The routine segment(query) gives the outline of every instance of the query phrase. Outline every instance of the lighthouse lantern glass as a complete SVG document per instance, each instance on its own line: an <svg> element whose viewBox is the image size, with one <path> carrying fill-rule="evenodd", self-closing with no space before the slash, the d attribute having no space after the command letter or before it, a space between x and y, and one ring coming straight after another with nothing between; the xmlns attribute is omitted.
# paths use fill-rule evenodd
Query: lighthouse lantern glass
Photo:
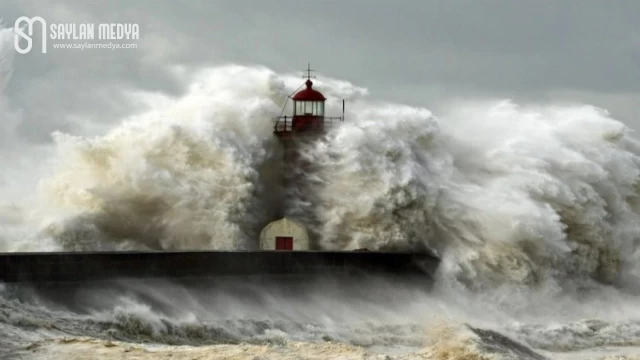
<svg viewBox="0 0 640 360"><path fill-rule="evenodd" d="M324 102L320 101L296 101L295 110L295 115L302 115L323 116L324 114Z"/></svg>

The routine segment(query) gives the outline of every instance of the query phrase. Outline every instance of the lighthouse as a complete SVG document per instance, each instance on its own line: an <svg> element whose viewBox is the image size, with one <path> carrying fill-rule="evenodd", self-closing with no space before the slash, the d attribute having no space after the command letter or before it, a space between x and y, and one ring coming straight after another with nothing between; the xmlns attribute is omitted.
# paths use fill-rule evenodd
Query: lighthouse
<svg viewBox="0 0 640 360"><path fill-rule="evenodd" d="M314 170L314 164L307 160L304 153L313 143L318 141L333 127L344 121L344 99L342 105L342 116L336 116L330 117L325 115L325 104L327 99L321 92L314 88L311 74L314 70L308 65L301 89L289 97L292 102L292 110L290 114L276 118L273 134L280 140L284 150L281 166L283 191L281 205L282 211L281 218L268 224L262 231L260 235L260 249L265 250L309 250L313 242L313 234L308 230L308 226L315 222L312 212L313 208L309 186L309 176ZM300 206L304 215L300 216L308 222L305 224L295 219L294 207L300 213Z"/></svg>

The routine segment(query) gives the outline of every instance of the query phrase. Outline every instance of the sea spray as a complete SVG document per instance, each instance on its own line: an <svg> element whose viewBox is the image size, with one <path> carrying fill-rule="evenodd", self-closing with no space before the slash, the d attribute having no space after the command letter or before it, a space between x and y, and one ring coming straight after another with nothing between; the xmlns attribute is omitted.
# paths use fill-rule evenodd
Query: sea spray
<svg viewBox="0 0 640 360"><path fill-rule="evenodd" d="M328 145L316 148L316 157L323 165L318 211L325 220L326 247L337 248L367 247L377 249L393 244L404 244L406 248L415 247L416 242L424 242L445 256L445 267L473 286L482 286L485 279L497 284L508 281L533 285L550 276L585 276L606 282L615 281L623 265L633 264L634 243L639 236L637 203L640 166L636 142L623 124L613 119L603 110L588 106L558 107L549 106L525 107L507 102L463 104L438 119L428 112L399 106L389 108L370 104L353 111L355 119L331 135Z"/></svg>
<svg viewBox="0 0 640 360"><path fill-rule="evenodd" d="M435 115L426 109L369 100L365 89L323 75L315 85L328 99L326 114L339 113L342 99L347 98L347 121L305 152L305 156L317 164L317 172L308 175L312 203L295 203L290 212L304 220L306 215L322 221L308 226L320 236L316 247L330 249L416 249L430 247L442 256L441 276L478 289L506 283L533 287L560 279L586 278L608 283L618 280L621 274L634 273L640 227L637 223L640 164L638 142L629 136L628 129L604 110L584 105L550 106L520 106L509 101L461 102L448 111ZM15 139L9 149L22 152L33 169L47 168L47 173L32 172L16 164L16 156L3 156L3 168L21 182L5 183L2 189L0 244L3 250L192 249L256 249L259 230L279 214L274 203L282 193L276 166L281 160L282 147L272 133L274 117L280 114L288 95L300 86L300 78L278 74L266 68L231 65L205 69L183 69L180 79L187 91L176 97L138 92L129 94L148 109L129 116L103 135L91 137L55 132L48 157ZM21 120L2 94L2 118ZM10 72L7 37L3 36L3 72Z"/></svg>

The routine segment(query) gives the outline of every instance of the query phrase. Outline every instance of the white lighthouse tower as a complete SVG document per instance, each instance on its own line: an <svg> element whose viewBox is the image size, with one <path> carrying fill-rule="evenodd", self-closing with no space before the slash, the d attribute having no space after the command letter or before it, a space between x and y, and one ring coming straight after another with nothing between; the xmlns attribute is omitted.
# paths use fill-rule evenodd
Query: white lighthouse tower
<svg viewBox="0 0 640 360"><path fill-rule="evenodd" d="M311 68L307 66L305 87L290 98L293 102L293 114L278 117L274 129L274 133L281 141L284 147L284 154L282 166L284 188L304 188L305 177L302 170L310 171L313 164L306 163L301 155L303 145L316 141L325 135L330 128L344 121L344 100L342 117L325 117L325 96L313 87ZM310 235L304 225L289 218L283 217L267 225L262 231L260 237L260 246L262 250L309 250L311 243ZM290 199L286 196L282 201L284 209L290 206Z"/></svg>

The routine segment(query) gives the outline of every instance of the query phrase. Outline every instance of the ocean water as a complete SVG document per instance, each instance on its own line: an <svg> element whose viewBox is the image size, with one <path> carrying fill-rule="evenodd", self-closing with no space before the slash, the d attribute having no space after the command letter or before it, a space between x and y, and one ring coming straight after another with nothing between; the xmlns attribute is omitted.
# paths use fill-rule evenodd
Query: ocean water
<svg viewBox="0 0 640 360"><path fill-rule="evenodd" d="M319 169L307 176L314 195L311 202L293 202L290 215L321 219L312 229L322 234L318 245L326 249L430 248L443 258L432 288L420 283L401 284L378 278L355 283L316 279L297 291L273 284L235 283L186 286L166 281L87 284L84 288L39 290L0 284L0 358L24 359L640 359L640 282L638 274L640 147L632 132L603 109L587 105L548 104L522 105L507 100L461 101L439 115L427 109L371 100L366 89L342 80L320 77L315 84L329 99L327 113L340 114L342 98L347 100L346 122L304 153ZM144 109L114 121L117 125L94 137L58 132L52 133L53 142L36 146L21 140L18 134L22 114L4 94L12 69L12 33L4 28L0 38L0 251L175 249L246 249L254 246L261 227L275 216L274 199L279 196L275 171L282 149L272 134L274 116L278 116L287 96L301 84L298 75L277 73L267 68L234 65L183 70L175 77L189 90L180 97L122 89Z"/></svg>

